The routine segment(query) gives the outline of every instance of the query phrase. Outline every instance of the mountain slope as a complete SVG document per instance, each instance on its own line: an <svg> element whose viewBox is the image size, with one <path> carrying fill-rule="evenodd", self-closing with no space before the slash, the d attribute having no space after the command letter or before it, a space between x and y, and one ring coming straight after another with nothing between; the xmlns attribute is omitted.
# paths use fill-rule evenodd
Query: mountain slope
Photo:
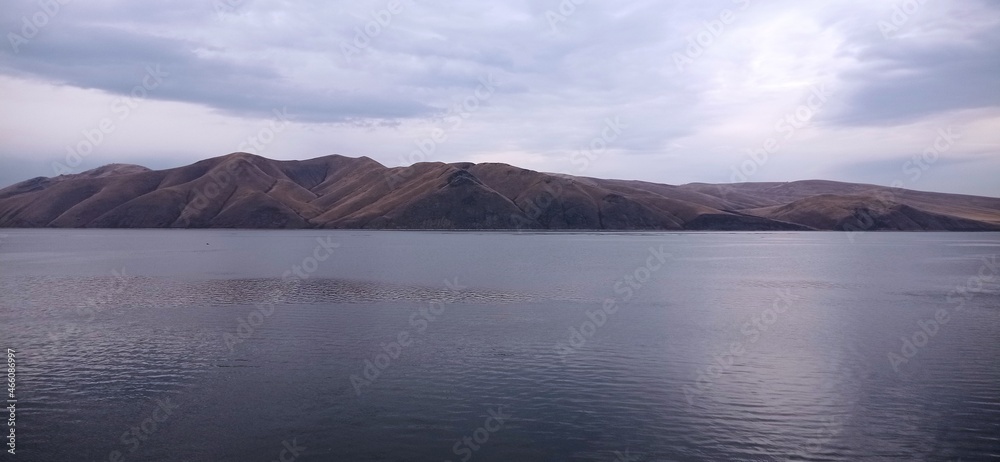
<svg viewBox="0 0 1000 462"><path fill-rule="evenodd" d="M133 165L113 164L78 174L28 180L0 190L0 227L219 228L522 229L693 230L1000 230L1000 199L912 191L857 184L817 181L715 185L695 184L676 186L637 181L599 179L537 172L499 163L482 164L425 162L406 167L388 168L367 157L355 158L334 155L301 161L277 161L246 153L235 153L176 168L156 171Z"/></svg>

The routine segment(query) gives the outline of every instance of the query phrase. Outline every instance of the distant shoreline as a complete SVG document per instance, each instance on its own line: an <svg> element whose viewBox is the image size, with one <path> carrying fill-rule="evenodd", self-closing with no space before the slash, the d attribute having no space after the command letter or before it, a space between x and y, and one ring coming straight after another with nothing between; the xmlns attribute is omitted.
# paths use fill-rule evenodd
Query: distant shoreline
<svg viewBox="0 0 1000 462"><path fill-rule="evenodd" d="M544 173L499 163L457 163L423 162L406 167L387 167L367 157L326 156L302 161L278 161L247 153L234 153L175 168L155 171L138 165L111 164L81 173L31 179L0 190L0 228L197 229L310 229L533 232L648 232L879 231L1000 231L1000 198L925 192L863 184L810 180L782 183L755 183L666 185L641 181L603 179Z"/></svg>

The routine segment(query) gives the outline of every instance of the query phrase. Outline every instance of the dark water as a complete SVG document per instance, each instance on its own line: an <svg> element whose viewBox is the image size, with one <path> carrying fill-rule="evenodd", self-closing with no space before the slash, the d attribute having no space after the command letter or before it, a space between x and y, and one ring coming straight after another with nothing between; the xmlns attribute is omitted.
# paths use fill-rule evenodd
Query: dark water
<svg viewBox="0 0 1000 462"><path fill-rule="evenodd" d="M0 244L0 347L17 349L17 455L4 461L110 460L120 451L122 460L241 461L412 460L416 461L893 460L987 460L1000 458L1000 287L998 234L867 234L807 233L720 234L517 234L511 233L6 230Z"/></svg>

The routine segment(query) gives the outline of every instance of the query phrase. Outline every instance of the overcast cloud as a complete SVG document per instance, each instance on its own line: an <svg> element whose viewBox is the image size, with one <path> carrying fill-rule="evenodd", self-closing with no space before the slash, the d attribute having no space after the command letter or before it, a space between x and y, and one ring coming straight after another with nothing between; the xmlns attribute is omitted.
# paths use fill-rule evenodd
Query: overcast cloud
<svg viewBox="0 0 1000 462"><path fill-rule="evenodd" d="M87 170L114 161L160 168L177 166L243 149L276 159L301 159L336 153L371 157L391 167L421 160L502 162L536 170L667 183L794 180L814 178L896 185L916 189L1000 196L1000 3L987 0L848 0L821 2L743 0L606 2L573 0L507 1L397 1L161 0L143 1L4 1L0 22L5 41L0 48L0 186L32 177Z"/></svg>

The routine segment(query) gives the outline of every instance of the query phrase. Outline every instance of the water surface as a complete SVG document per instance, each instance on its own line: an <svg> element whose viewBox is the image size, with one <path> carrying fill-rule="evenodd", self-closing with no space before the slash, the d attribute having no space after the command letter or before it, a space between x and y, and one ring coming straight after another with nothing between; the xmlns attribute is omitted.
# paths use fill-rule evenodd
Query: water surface
<svg viewBox="0 0 1000 462"><path fill-rule="evenodd" d="M305 448L295 460L613 461L627 454L634 460L987 460L1000 457L1000 301L997 262L1000 234L918 233L811 233L536 233L164 230L5 230L0 246L0 347L18 350L18 459L23 460L106 460L118 450L125 460L276 461L292 445ZM934 321L943 309L948 323ZM166 401L170 414L155 410ZM500 411L503 423L487 417Z"/></svg>

